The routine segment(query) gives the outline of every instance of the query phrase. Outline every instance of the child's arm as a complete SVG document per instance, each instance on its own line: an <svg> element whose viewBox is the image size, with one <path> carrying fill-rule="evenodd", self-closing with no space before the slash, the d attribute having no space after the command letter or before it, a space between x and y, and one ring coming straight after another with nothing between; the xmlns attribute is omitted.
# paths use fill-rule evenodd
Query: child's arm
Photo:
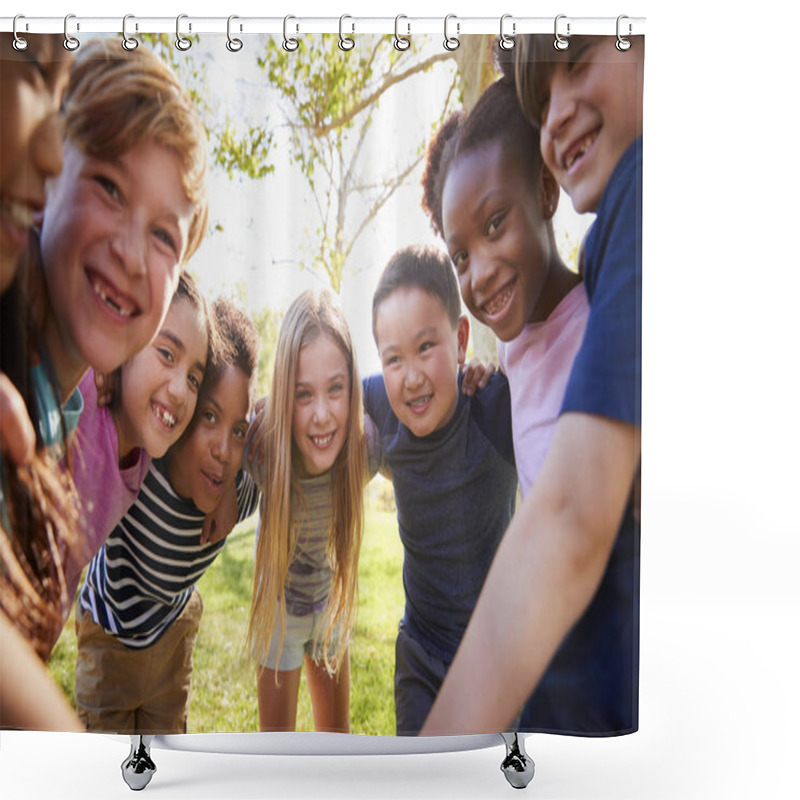
<svg viewBox="0 0 800 800"><path fill-rule="evenodd" d="M0 451L7 453L12 462L18 465L28 465L33 459L35 452L36 436L23 399L9 378L4 374L0 372Z"/></svg>
<svg viewBox="0 0 800 800"><path fill-rule="evenodd" d="M239 511L236 485L234 481L224 493L219 504L213 513L206 515L200 540L200 544L212 544L220 541L229 535L238 521Z"/></svg>
<svg viewBox="0 0 800 800"><path fill-rule="evenodd" d="M540 679L561 642L593 598L605 570L631 488L640 455L640 428L606 418L580 413L565 413L559 420L549 454L535 485L514 517L500 545L460 647L421 734L462 734L506 730Z"/></svg>
<svg viewBox="0 0 800 800"><path fill-rule="evenodd" d="M0 612L0 701L0 726L39 731L78 732L85 730L63 693L50 676L42 663L29 644L3 612Z"/></svg>

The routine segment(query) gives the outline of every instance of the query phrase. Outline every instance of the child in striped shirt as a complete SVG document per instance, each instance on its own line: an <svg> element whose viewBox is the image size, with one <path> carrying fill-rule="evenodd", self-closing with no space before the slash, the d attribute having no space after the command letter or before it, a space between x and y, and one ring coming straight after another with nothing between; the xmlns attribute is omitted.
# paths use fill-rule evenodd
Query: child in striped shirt
<svg viewBox="0 0 800 800"><path fill-rule="evenodd" d="M204 516L215 511L222 497L235 483L240 521L255 512L259 489L241 467L256 370L258 338L252 322L228 301L218 300L212 306L222 340L228 342L231 350L207 371L194 419L181 440L151 466L136 500L91 563L79 600L76 623L78 643L75 685L76 709L89 730L135 734L178 733L186 732L194 646L203 609L196 583L224 546L224 541L203 541Z"/></svg>

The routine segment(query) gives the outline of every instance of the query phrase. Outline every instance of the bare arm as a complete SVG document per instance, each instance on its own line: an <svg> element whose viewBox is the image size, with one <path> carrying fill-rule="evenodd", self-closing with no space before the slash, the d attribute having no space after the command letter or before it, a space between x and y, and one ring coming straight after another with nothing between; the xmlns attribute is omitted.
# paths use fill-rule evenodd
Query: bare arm
<svg viewBox="0 0 800 800"><path fill-rule="evenodd" d="M604 572L630 492L639 459L640 447L639 428L604 418L570 412L560 417L549 453L538 480L513 519L499 547L457 655L421 733L425 735L480 733L506 730L542 676L562 640L592 600Z"/></svg>
<svg viewBox="0 0 800 800"><path fill-rule="evenodd" d="M5 374L0 373L0 451L8 454L12 462L19 465L29 464L33 460L35 449L35 433L22 397Z"/></svg>
<svg viewBox="0 0 800 800"><path fill-rule="evenodd" d="M0 612L0 726L40 731L62 731L77 732L85 730L63 693L55 683L38 657L25 639L8 619L4 613Z"/></svg>

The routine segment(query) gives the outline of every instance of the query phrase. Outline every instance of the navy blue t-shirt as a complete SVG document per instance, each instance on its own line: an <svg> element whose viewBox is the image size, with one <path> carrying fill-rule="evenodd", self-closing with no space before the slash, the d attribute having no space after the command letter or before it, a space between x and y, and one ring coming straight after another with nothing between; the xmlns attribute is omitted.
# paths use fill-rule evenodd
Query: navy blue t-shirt
<svg viewBox="0 0 800 800"><path fill-rule="evenodd" d="M591 310L583 342L576 357L565 394L562 411L598 415L641 426L642 140L639 136L625 152L613 172L597 210L597 217L585 240L585 282ZM591 735L630 733L638 728L639 594L639 521L631 494L602 582L590 606L563 642L522 714L520 730Z"/></svg>
<svg viewBox="0 0 800 800"><path fill-rule="evenodd" d="M406 631L432 655L447 663L451 663L473 610L498 545L514 513L517 483L511 428L510 395L506 377L493 374L486 388L469 398L460 393L454 416L444 427L424 437L418 437L402 424L391 409L381 374L364 379L364 407L380 432L383 465L391 470L400 536L404 547L403 579L406 601L404 620Z"/></svg>

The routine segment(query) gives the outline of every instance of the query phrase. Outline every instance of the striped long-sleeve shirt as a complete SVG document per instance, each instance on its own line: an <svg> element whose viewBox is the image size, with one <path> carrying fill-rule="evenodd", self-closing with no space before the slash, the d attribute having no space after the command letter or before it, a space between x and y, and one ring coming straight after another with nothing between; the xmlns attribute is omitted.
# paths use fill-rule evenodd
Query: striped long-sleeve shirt
<svg viewBox="0 0 800 800"><path fill-rule="evenodd" d="M205 515L192 501L178 497L169 482L166 461L153 462L135 501L90 564L79 602L99 626L130 648L145 648L155 643L183 610L197 582L224 546L225 540L205 545L200 542ZM236 479L239 520L249 517L257 507L259 491L251 477L241 470Z"/></svg>

